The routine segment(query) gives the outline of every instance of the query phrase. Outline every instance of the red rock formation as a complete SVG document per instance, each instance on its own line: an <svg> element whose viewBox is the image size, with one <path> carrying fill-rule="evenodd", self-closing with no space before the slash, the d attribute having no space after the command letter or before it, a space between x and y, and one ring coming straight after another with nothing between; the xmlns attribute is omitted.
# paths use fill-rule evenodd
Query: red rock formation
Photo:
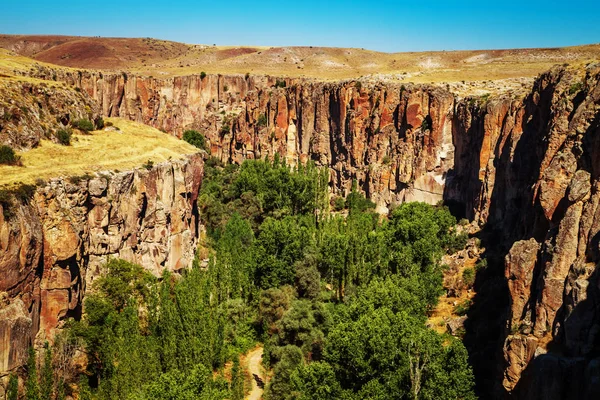
<svg viewBox="0 0 600 400"><path fill-rule="evenodd" d="M600 229L597 221L600 181L600 126L600 67L592 66L587 69L585 77L579 72L557 68L543 75L536 82L532 92L521 103L505 97L490 100L483 108L464 102L457 105L457 123L454 127L456 163L447 187L447 198L463 204L468 215L496 231L495 242L490 244L499 253L506 249L505 275L508 285L509 310L503 337L503 387L518 398L536 399L557 398L590 398L600 393L598 380L584 380L596 369L599 362L596 352L600 329L599 315L600 283L595 268L600 259L597 240ZM540 386L554 388L550 390L536 391ZM488 351L478 357L491 357Z"/></svg>
<svg viewBox="0 0 600 400"><path fill-rule="evenodd" d="M200 129L209 141L212 155L224 161L240 162L245 159L262 158L279 153L291 164L310 159L331 169L332 186L336 192L348 193L354 180L384 211L389 204L413 200L434 203L442 199L445 175L453 165L452 127L455 97L446 90L430 86L400 85L378 85L360 88L355 82L329 83L298 79L286 79L286 88L276 88L276 78L261 76L187 76L161 79L94 72L67 73L40 67L35 75L42 78L58 74L58 79L80 87L98 102L106 116L120 116L148 124L180 136L185 129Z"/></svg>

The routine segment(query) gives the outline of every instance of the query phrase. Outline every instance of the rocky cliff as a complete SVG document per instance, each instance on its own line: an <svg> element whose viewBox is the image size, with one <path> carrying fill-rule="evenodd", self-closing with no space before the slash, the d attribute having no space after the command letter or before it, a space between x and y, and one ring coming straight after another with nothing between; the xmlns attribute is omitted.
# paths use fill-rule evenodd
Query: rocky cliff
<svg viewBox="0 0 600 400"><path fill-rule="evenodd" d="M584 69L558 67L540 76L525 94L459 98L445 87L347 82L330 83L254 76L190 76L160 79L94 72L60 72L58 79L78 86L98 101L105 115L127 117L179 135L187 128L201 129L209 139L212 155L231 162L280 154L292 164L310 159L330 169L333 192L348 192L353 180L376 202L381 212L395 202L418 200L434 203L442 199L483 228L480 234L490 266L479 272L476 285L478 292L468 318L466 340L474 366L480 393L487 398L511 394L521 399L584 398L599 394L600 380L598 298L599 283L596 266L600 258L599 244L600 158L600 67L592 65ZM35 76L44 77L57 73L40 67Z"/></svg>
<svg viewBox="0 0 600 400"><path fill-rule="evenodd" d="M500 335L490 341L478 332L472 332L473 349L493 351L495 345L503 362L496 380L519 399L566 399L597 398L600 394L600 341L599 296L600 282L596 268L599 261L600 175L600 66L591 66L583 72L556 68L540 77L535 83L532 92L521 102L503 98L490 101L485 108L476 108L460 103L456 109L459 122L455 127L456 156L454 173L456 179L447 188L448 196L462 203L469 216L487 224L490 258L503 259L504 280L482 282L480 300L483 305L506 298L506 308L498 317ZM471 357L485 359L486 353L479 353ZM474 321L473 330L481 326ZM480 346L487 341L493 346ZM464 151L467 147L478 151Z"/></svg>
<svg viewBox="0 0 600 400"><path fill-rule="evenodd" d="M124 117L151 125L179 136L186 129L200 129L209 140L212 155L226 162L239 162L243 160L281 154L293 165L310 159L331 169L331 185L335 192L348 193L354 180L384 210L389 204L413 200L420 200L434 203L442 199L445 177L453 162L452 125L456 97L445 89L432 86L390 84L364 85L355 81L328 83L297 79L279 79L263 76L186 76L162 79L95 72L67 72L38 67L34 76L45 78L58 75L58 79L81 88L99 103L104 115Z"/></svg>
<svg viewBox="0 0 600 400"><path fill-rule="evenodd" d="M149 170L141 169L128 172L98 174L94 177L79 179L56 179L37 189L31 199L14 199L0 203L0 292L2 296L0 308L0 376L5 376L25 362L30 344L52 340L54 331L61 326L62 321L69 316L78 317L82 311L82 300L86 289L101 272L101 267L110 256L138 263L159 277L163 269L178 270L191 265L197 243L199 222L196 203L203 172L203 162L200 154L184 160L162 163Z"/></svg>
<svg viewBox="0 0 600 400"><path fill-rule="evenodd" d="M0 76L0 143L14 148L23 150L37 147L41 139L47 139L57 141L55 134L57 130L66 126L71 122L81 119L97 120L101 114L97 103L86 93L82 91L58 82L44 82L33 79L25 80L10 78L4 78Z"/></svg>

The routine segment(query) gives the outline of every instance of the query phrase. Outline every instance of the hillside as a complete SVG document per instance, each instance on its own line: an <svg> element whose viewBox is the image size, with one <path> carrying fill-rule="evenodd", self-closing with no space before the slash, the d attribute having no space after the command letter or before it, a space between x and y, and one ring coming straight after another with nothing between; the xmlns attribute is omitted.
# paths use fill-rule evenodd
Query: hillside
<svg viewBox="0 0 600 400"><path fill-rule="evenodd" d="M379 79L390 79L421 83L510 79L535 76L556 64L569 63L575 65L583 64L600 56L600 45L589 45L564 48L412 52L408 53L385 53L355 48L295 47L264 47L193 45L147 38L109 38L52 36L0 35L0 46L13 52L36 60L68 67L100 69L120 69L138 73L171 76L195 74L202 72L218 74L267 74L277 76L304 77L326 79L345 79L369 76Z"/></svg>

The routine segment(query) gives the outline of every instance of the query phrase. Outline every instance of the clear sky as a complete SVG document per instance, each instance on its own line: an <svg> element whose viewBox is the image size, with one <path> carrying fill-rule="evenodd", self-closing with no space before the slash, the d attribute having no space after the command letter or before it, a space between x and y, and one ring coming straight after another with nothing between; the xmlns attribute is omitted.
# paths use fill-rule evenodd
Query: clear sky
<svg viewBox="0 0 600 400"><path fill-rule="evenodd" d="M456 1L449 0L377 1L339 0L322 2L313 0L299 1L194 1L56 0L30 0L26 1L7 1L0 13L0 33L23 34L56 34L90 36L133 37L150 37L197 44L277 46L290 45L303 45L365 48L389 52L429 50L482 49L528 47L555 47L600 42L600 0L592 1L526 1Z"/></svg>

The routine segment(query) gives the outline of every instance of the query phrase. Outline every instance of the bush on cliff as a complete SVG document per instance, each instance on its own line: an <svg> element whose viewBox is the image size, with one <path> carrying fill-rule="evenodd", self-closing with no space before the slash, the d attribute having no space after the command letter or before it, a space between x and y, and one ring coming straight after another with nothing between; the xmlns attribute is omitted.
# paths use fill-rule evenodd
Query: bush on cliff
<svg viewBox="0 0 600 400"><path fill-rule="evenodd" d="M20 162L20 158L19 156L15 154L14 150L9 146L4 145L0 145L0 164L9 165L18 165Z"/></svg>
<svg viewBox="0 0 600 400"><path fill-rule="evenodd" d="M198 148L203 150L208 151L208 146L205 137L200 132L193 130L186 130L183 135L183 140L193 145Z"/></svg>

